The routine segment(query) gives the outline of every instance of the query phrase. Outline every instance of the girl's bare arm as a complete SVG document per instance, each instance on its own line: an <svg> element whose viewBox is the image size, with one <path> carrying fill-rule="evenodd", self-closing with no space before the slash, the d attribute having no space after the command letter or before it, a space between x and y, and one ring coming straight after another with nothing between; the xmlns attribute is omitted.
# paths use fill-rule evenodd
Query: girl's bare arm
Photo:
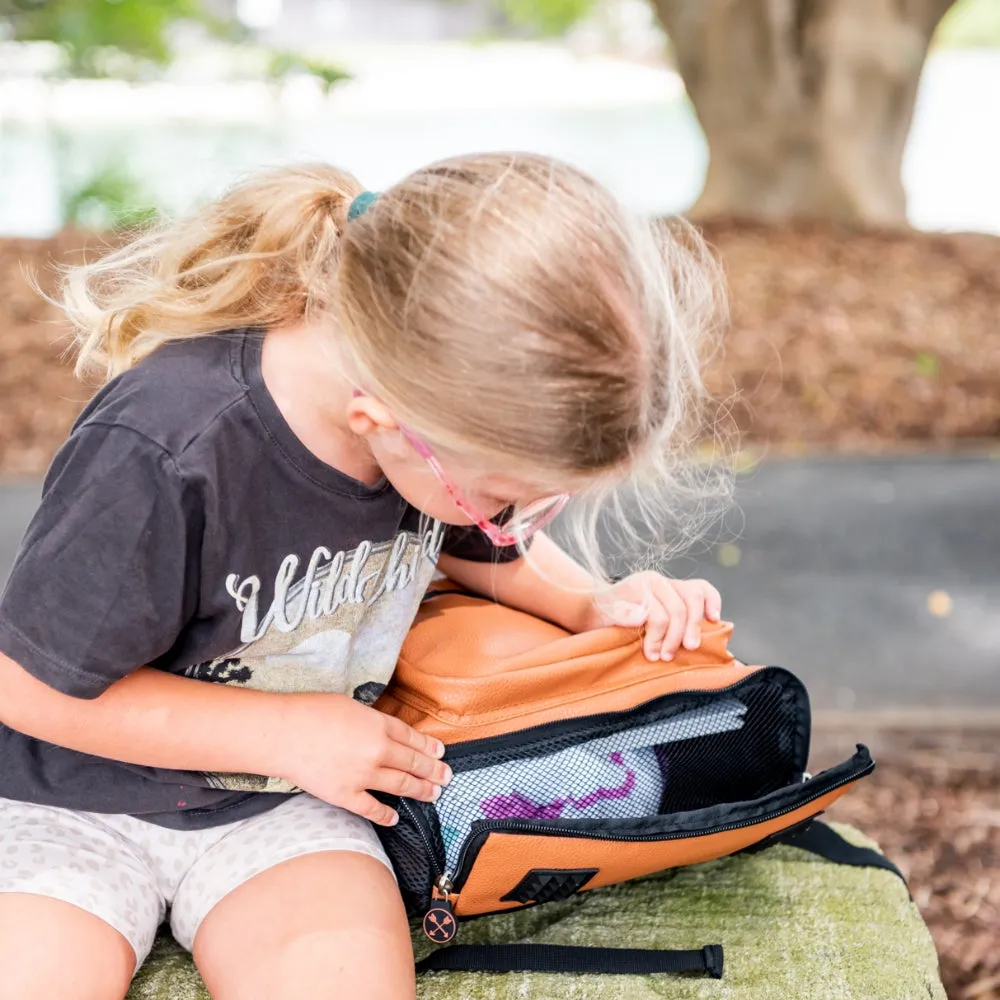
<svg viewBox="0 0 1000 1000"><path fill-rule="evenodd" d="M321 798L380 823L392 823L395 813L368 793L369 788L433 801L451 773L439 759L445 750L439 742L342 694L289 694L262 692L187 678L144 667L114 683L93 701L67 696L42 683L9 658L0 653L0 723L41 740L93 755L146 766L186 771L250 773L283 778Z"/></svg>
<svg viewBox="0 0 1000 1000"><path fill-rule="evenodd" d="M282 743L289 728L289 717L297 711L296 696L277 695L200 681L145 667L117 682L92 701L65 695L41 682L9 658L0 653L0 722L27 735L78 751L135 764L172 769L269 774L283 757Z"/></svg>

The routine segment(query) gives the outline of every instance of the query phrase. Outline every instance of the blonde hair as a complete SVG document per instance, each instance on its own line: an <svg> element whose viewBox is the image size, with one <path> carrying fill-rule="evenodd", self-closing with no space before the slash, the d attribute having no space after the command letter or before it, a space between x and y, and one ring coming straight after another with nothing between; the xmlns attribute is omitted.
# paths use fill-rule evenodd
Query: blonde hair
<svg viewBox="0 0 1000 1000"><path fill-rule="evenodd" d="M597 535L612 532L633 549L640 538L647 559L662 557L666 531L679 546L697 532L728 493L728 474L690 461L690 449L703 434L701 362L723 317L719 271L701 238L685 223L644 223L633 217L594 179L567 164L534 154L484 154L452 158L417 171L382 193L364 214L348 223L348 207L363 185L345 172L320 164L261 172L187 218L166 225L65 276L64 306L77 331L78 373L121 374L166 341L243 327L273 327L327 315L336 321L340 346L365 385L436 448L529 472L537 482L588 482L572 520L577 552L592 569L599 566Z"/></svg>

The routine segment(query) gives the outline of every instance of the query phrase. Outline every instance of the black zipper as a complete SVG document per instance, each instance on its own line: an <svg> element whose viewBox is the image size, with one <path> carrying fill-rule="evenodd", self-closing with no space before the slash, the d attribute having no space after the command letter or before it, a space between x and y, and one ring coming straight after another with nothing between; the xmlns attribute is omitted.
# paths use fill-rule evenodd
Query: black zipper
<svg viewBox="0 0 1000 1000"><path fill-rule="evenodd" d="M781 675L800 687L802 683L785 668L767 665L728 687L710 690L694 688L662 695L629 709L613 712L607 712L540 724L501 735L449 745L445 758L455 771L474 770L475 758L484 756L489 758L484 766L505 763L522 755L529 755L537 743L570 732L581 742L593 736L611 735L618 730L641 725L646 715L657 715L656 721L660 721L659 713L674 701L700 699L708 703L718 697ZM497 754L516 749L519 753L501 761L494 759ZM616 728L604 728L616 723Z"/></svg>
<svg viewBox="0 0 1000 1000"><path fill-rule="evenodd" d="M733 830L764 823L788 813L868 774L874 770L875 762L869 758L864 765L857 767L844 777L785 808L745 821L691 831L682 831L671 834L621 834L581 831L574 831L565 827L547 826L534 822L523 822L504 820L483 820L474 822L474 831L464 843L455 875L449 881L449 890L459 893L470 873L476 857L491 832L498 831L557 836L575 836L589 839L631 842L678 840Z"/></svg>
<svg viewBox="0 0 1000 1000"><path fill-rule="evenodd" d="M427 850L427 855L436 876L435 882L439 882L447 874L438 858L437 852L434 846L434 839L429 829L429 823L422 810L415 808L411 801L401 796L398 803L399 810L408 814Z"/></svg>

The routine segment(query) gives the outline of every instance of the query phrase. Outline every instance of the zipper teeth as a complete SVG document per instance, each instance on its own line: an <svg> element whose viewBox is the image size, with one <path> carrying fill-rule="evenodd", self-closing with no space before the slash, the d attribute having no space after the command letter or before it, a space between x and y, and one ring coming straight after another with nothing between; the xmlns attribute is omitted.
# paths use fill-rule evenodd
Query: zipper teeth
<svg viewBox="0 0 1000 1000"><path fill-rule="evenodd" d="M790 808L781 809L753 819L714 827L709 830L685 831L666 836L649 834L616 834L585 833L586 839L637 842L649 840L673 840L688 839L710 833L719 833L763 823L809 804L822 796L856 780L873 769L874 763L869 763L822 790L817 792ZM543 827L501 820L485 821L497 826L482 827L477 831L476 839L498 829L529 833L548 833L571 835L572 831L556 827ZM469 873L465 871L468 852L471 845L467 843L460 856L453 882L459 892L464 885Z"/></svg>
<svg viewBox="0 0 1000 1000"><path fill-rule="evenodd" d="M425 820L422 814L419 814L406 798L400 798L399 807L409 814L414 826L427 849L427 856L436 875L440 879L445 873L439 864L437 858L437 853L431 840L425 830Z"/></svg>
<svg viewBox="0 0 1000 1000"><path fill-rule="evenodd" d="M639 710L654 712L652 704L662 699L686 696L713 696L731 693L746 684L784 668L766 666L724 688L710 689L690 688L655 697L640 706L616 712L608 712L587 716L576 717L565 722L586 722L588 729L579 734L574 731L574 737L585 738L608 722L618 720L632 724L632 714L640 714ZM519 752L527 749L534 741L531 734L536 734L537 738L544 738L542 731L553 726L558 726L562 722L546 722L505 735L518 737L515 747ZM468 759L493 754L501 754L505 751L485 749L463 750L461 744L450 747L448 758L451 763L464 762ZM495 740L502 737L490 737L485 739Z"/></svg>

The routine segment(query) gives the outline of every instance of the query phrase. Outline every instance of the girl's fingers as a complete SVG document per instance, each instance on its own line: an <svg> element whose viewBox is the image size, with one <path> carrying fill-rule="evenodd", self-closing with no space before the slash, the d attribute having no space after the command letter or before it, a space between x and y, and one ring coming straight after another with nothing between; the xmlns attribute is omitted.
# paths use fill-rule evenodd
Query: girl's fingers
<svg viewBox="0 0 1000 1000"><path fill-rule="evenodd" d="M605 613L609 623L620 626L637 628L647 621L648 611L645 605L623 601L617 601L609 607Z"/></svg>
<svg viewBox="0 0 1000 1000"><path fill-rule="evenodd" d="M699 588L690 588L684 591L683 599L686 607L687 623L684 632L683 644L686 649L692 650L698 648L701 643L702 622L706 616L707 599L703 591Z"/></svg>
<svg viewBox="0 0 1000 1000"><path fill-rule="evenodd" d="M666 606L669 617L669 626L663 640L662 648L660 652L662 659L670 661L681 644L688 621L688 612L686 604L673 587L668 586L663 594L657 595Z"/></svg>
<svg viewBox="0 0 1000 1000"><path fill-rule="evenodd" d="M722 600L720 592L713 586L704 581L705 599L705 616L709 621L718 622L721 618L721 608Z"/></svg>
<svg viewBox="0 0 1000 1000"><path fill-rule="evenodd" d="M441 796L441 785L419 778L409 773L389 768L380 768L373 779L372 789L427 802L434 802Z"/></svg>
<svg viewBox="0 0 1000 1000"><path fill-rule="evenodd" d="M424 779L439 785L446 785L451 779L451 768L440 760L398 743L389 742L380 763L382 767L407 773L419 779Z"/></svg>
<svg viewBox="0 0 1000 1000"><path fill-rule="evenodd" d="M671 660L682 639L687 618L686 609L684 603L671 586L665 582L664 586L658 588L649 596L649 611L644 642L644 653L649 660Z"/></svg>
<svg viewBox="0 0 1000 1000"><path fill-rule="evenodd" d="M388 826L394 826L398 821L398 814L390 807L382 803L366 792L362 792L349 802L343 805L347 809L377 825Z"/></svg>
<svg viewBox="0 0 1000 1000"><path fill-rule="evenodd" d="M395 717L388 715L384 717L387 735L395 742L411 748L419 752L439 759L444 756L445 750L443 743L435 738L424 735Z"/></svg>
<svg viewBox="0 0 1000 1000"><path fill-rule="evenodd" d="M668 611L659 601L650 600L645 626L645 634L643 640L643 648L644 654L648 660L653 661L660 659L661 651L670 626L670 617Z"/></svg>

